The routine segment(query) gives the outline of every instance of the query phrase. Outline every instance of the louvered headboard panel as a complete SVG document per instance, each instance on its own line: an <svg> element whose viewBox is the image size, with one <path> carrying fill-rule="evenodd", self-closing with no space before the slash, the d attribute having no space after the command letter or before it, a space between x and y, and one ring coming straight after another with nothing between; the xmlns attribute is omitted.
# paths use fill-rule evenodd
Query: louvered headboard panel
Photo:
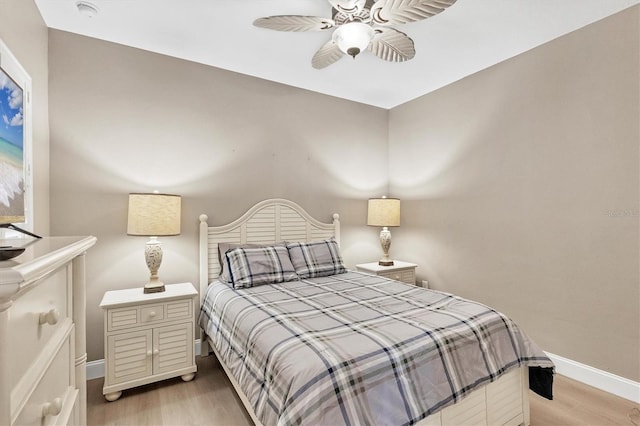
<svg viewBox="0 0 640 426"><path fill-rule="evenodd" d="M283 241L310 241L326 239L333 236L340 243L340 229L339 214L333 214L333 223L323 223L313 218L294 202L283 199L269 199L256 204L238 219L226 225L218 226L207 226L208 215L200 215L200 294L202 299L209 283L218 276L221 270L218 255L218 244L223 242L232 243L275 243Z"/></svg>

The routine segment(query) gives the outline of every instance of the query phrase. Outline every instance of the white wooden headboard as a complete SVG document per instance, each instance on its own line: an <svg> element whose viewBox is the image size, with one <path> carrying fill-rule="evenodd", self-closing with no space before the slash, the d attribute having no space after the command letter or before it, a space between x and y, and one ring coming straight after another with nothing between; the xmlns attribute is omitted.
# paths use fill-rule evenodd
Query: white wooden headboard
<svg viewBox="0 0 640 426"><path fill-rule="evenodd" d="M210 282L218 276L221 270L218 257L218 243L224 242L231 243L275 243L283 241L310 241L326 239L333 236L340 244L340 229L339 214L333 214L333 223L323 223L311 217L307 212L294 202L284 199L269 199L257 203L238 219L226 225L218 226L209 226L207 222L208 216L204 214L200 215L199 261L200 267L200 295L201 301Z"/></svg>

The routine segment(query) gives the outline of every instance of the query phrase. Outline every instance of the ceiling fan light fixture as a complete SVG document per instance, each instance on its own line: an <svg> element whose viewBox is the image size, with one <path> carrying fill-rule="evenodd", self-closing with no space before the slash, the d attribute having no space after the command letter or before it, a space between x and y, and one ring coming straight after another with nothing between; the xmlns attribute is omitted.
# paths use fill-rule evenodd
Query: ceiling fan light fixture
<svg viewBox="0 0 640 426"><path fill-rule="evenodd" d="M360 22L351 22L340 26L334 32L332 37L333 41L337 44L341 51L355 58L358 54L367 48L374 36L374 31L371 26Z"/></svg>

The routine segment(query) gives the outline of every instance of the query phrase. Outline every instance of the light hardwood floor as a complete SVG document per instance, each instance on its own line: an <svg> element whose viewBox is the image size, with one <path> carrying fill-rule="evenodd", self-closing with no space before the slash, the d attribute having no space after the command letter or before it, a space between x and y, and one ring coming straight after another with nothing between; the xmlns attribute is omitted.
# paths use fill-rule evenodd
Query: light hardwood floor
<svg viewBox="0 0 640 426"><path fill-rule="evenodd" d="M197 358L198 372L194 381L185 382L177 378L124 391L121 398L114 402L106 402L102 395L103 379L89 380L88 385L88 425L180 425L247 426L252 424L224 373L213 356ZM596 426L613 425L640 426L640 405L595 389L562 376L556 375L554 389L554 401L548 401L530 392L531 426Z"/></svg>

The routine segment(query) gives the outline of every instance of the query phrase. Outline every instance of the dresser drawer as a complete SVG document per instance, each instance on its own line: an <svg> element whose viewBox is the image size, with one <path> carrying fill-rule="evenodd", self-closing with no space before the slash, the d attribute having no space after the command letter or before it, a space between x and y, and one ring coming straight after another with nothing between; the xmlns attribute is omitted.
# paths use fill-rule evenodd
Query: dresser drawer
<svg viewBox="0 0 640 426"><path fill-rule="evenodd" d="M53 274L42 279L38 285L25 293L15 301L12 307L8 325L9 335L9 341L1 343L17 349L9 351L9 362L11 366L9 370L9 379L12 386L21 378L34 361L41 350L57 332L62 327L69 326L72 313L71 302L71 267L64 267Z"/></svg>
<svg viewBox="0 0 640 426"><path fill-rule="evenodd" d="M53 425L68 424L72 422L72 416L79 392L74 388L72 381L72 352L70 336L68 336L63 345L53 359L49 367L21 409L13 424L18 425Z"/></svg>
<svg viewBox="0 0 640 426"><path fill-rule="evenodd" d="M136 306L112 309L107 309L107 331L115 331L139 326L150 325L168 320L185 319L190 319L193 314L193 301L190 299L171 302Z"/></svg>

